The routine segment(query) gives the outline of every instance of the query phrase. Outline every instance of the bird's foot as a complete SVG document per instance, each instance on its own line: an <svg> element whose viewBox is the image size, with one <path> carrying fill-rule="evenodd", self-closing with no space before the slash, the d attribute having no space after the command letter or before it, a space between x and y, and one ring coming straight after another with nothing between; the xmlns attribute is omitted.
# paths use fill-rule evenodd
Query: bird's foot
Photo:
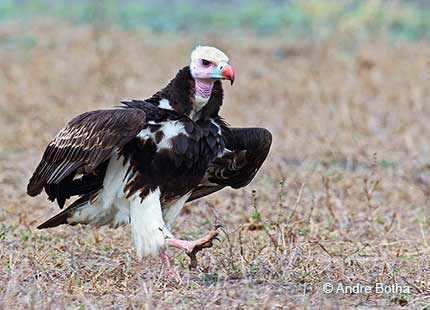
<svg viewBox="0 0 430 310"><path fill-rule="evenodd" d="M204 237L194 241L191 241L191 246L186 252L186 253L190 258L190 262L189 267L190 269L198 267L197 266L197 260L196 255L197 253L205 248L209 248L213 246L213 240L218 238L217 237L219 233L219 232L215 230L211 231Z"/></svg>
<svg viewBox="0 0 430 310"><path fill-rule="evenodd" d="M209 248L213 246L213 240L219 240L217 236L220 233L216 230L212 230L204 237L196 240L190 241L182 240L173 238L168 240L168 245L176 248L185 249L186 253L190 258L190 262L189 267L191 269L197 267L197 261L196 254L200 251L205 248Z"/></svg>

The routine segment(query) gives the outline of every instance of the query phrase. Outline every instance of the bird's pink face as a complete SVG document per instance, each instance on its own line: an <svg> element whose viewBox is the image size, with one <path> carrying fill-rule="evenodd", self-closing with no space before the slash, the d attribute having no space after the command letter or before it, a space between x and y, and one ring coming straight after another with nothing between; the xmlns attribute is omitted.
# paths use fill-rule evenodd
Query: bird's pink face
<svg viewBox="0 0 430 310"><path fill-rule="evenodd" d="M221 79L230 80L232 85L235 77L234 72L232 68L228 63L228 57L221 51L215 48L211 47L197 47L193 52L191 56L191 61L190 68L192 76L196 79Z"/></svg>

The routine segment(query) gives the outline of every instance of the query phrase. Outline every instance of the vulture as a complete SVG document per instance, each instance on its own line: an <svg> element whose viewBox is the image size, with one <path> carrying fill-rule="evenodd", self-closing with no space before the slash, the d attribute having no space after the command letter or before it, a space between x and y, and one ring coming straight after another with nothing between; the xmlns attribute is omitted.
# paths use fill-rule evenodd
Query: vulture
<svg viewBox="0 0 430 310"><path fill-rule="evenodd" d="M190 256L192 266L196 265L196 253L204 248L211 247L218 234L219 226L198 240L180 240L171 233L171 227L185 203L203 197L227 187L238 188L246 186L253 178L267 157L272 141L271 133L265 128L232 128L219 114L223 99L223 90L221 80L228 80L233 84L235 74L225 53L214 47L198 46L192 51L190 65L180 69L174 78L162 89L146 100L122 101L118 107L87 112L72 119L47 146L40 161L28 183L27 192L30 196L39 195L44 189L49 200L56 202L62 210L68 199L75 198L63 211L49 219L37 228L41 229L55 227L62 224L89 224L95 227L106 225L116 228L123 225L130 224L138 258L158 254L165 269L170 269L169 257L166 253L166 248L171 247L182 249Z"/></svg>

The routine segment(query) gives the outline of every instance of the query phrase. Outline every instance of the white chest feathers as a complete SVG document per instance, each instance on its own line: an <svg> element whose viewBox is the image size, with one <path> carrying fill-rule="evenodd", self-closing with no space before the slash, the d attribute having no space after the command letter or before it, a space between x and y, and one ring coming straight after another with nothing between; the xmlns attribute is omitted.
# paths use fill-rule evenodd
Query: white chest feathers
<svg viewBox="0 0 430 310"><path fill-rule="evenodd" d="M195 120L195 116L199 114L197 113L208 103L209 99L209 97L207 98L202 97L198 95L195 95L194 101L193 108L190 114L190 118L194 120Z"/></svg>
<svg viewBox="0 0 430 310"><path fill-rule="evenodd" d="M194 107L193 107L196 112L200 111L208 102L210 97L205 98L198 95L195 95L195 100Z"/></svg>
<svg viewBox="0 0 430 310"><path fill-rule="evenodd" d="M167 99L161 99L159 102L159 103L158 107L162 109L170 110L174 110Z"/></svg>
<svg viewBox="0 0 430 310"><path fill-rule="evenodd" d="M163 149L167 149L172 147L172 139L181 134L188 135L182 123L178 121L172 121L156 123L151 120L148 124L148 128L142 129L137 136L143 140L152 139L157 146L157 152ZM162 126L156 130L152 130L151 126Z"/></svg>

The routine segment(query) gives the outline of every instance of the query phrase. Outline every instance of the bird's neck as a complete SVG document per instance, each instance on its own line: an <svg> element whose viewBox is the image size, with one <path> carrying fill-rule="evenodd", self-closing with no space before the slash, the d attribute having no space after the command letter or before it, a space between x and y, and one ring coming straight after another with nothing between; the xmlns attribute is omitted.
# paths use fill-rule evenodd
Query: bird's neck
<svg viewBox="0 0 430 310"><path fill-rule="evenodd" d="M214 83L214 79L195 79L195 97L197 97L201 98L207 102L209 99L211 95Z"/></svg>
<svg viewBox="0 0 430 310"><path fill-rule="evenodd" d="M211 91L209 97L202 99L199 95L197 88L198 83L196 80L195 87L196 89L194 95L194 106L192 107L197 107L198 103L202 100L201 106L198 111L197 108L194 115L190 115L193 119L197 119L206 120L217 117L219 113L223 100L223 91L221 83L218 79L212 83L211 87Z"/></svg>
<svg viewBox="0 0 430 310"><path fill-rule="evenodd" d="M213 88L214 82L214 80L210 79L195 79L195 88L194 101L193 108L191 112L192 116L194 115L202 109L208 102L211 96Z"/></svg>

